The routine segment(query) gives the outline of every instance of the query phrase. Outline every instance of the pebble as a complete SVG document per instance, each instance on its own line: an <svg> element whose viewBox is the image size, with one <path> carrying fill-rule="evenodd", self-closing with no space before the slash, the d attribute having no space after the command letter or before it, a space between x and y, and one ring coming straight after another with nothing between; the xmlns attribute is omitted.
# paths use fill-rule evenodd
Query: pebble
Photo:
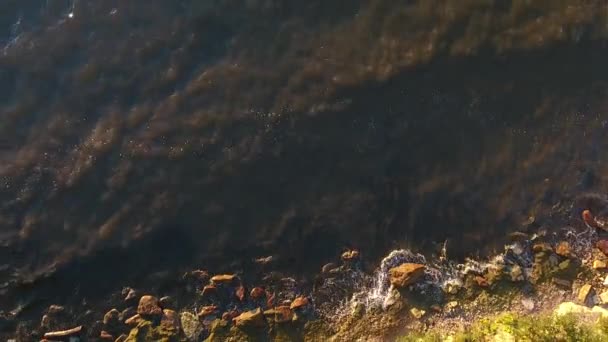
<svg viewBox="0 0 608 342"><path fill-rule="evenodd" d="M553 278L552 280L556 285L571 289L572 287L572 283L569 281L564 279L558 278Z"/></svg>
<svg viewBox="0 0 608 342"><path fill-rule="evenodd" d="M214 285L208 285L204 287L202 291L202 297L205 298L216 294L217 292L217 287Z"/></svg>
<svg viewBox="0 0 608 342"><path fill-rule="evenodd" d="M264 312L265 316L272 316L275 322L279 323L283 323L291 321L293 318L293 313L289 306L279 306L272 309Z"/></svg>
<svg viewBox="0 0 608 342"><path fill-rule="evenodd" d="M567 241L563 241L559 243L556 248L556 254L561 256L564 257L570 257L570 247L568 242Z"/></svg>
<svg viewBox="0 0 608 342"><path fill-rule="evenodd" d="M290 309L293 310L301 309L309 305L309 301L306 297L302 296L295 298L293 302L290 305Z"/></svg>
<svg viewBox="0 0 608 342"><path fill-rule="evenodd" d="M594 292L593 287L589 284L584 284L580 289L578 293L578 300L583 304L589 304L590 299Z"/></svg>
<svg viewBox="0 0 608 342"><path fill-rule="evenodd" d="M215 305L209 305L211 306L206 306L202 307L198 313L198 317L201 318L205 318L212 315L219 313L219 307Z"/></svg>
<svg viewBox="0 0 608 342"><path fill-rule="evenodd" d="M326 274L331 272L333 270L339 267L334 263L327 263L322 267L321 272Z"/></svg>
<svg viewBox="0 0 608 342"><path fill-rule="evenodd" d="M231 284L237 280L237 276L233 274L220 274L222 275L217 275L212 277L210 282L214 285L227 284Z"/></svg>
<svg viewBox="0 0 608 342"><path fill-rule="evenodd" d="M158 316L162 315L162 310L159 305L158 299L156 297L149 295L145 295L140 298L139 304L137 309L137 313L142 316Z"/></svg>

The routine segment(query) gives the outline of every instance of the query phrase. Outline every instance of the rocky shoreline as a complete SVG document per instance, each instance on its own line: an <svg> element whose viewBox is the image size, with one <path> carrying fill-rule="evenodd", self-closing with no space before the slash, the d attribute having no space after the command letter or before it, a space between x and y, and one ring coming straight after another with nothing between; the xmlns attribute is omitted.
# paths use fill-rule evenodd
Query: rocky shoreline
<svg viewBox="0 0 608 342"><path fill-rule="evenodd" d="M179 282L179 288L163 293L151 293L127 287L105 299L106 312L90 309L84 312L78 308L55 304L48 307L37 322L20 319L20 308L0 314L0 326L7 341L210 341L364 341L405 339L422 334L429 340L448 339L468 329L477 322L508 313L522 316L554 314L561 316L571 313L597 318L608 317L608 239L605 221L588 210L581 212L580 226L552 232L541 229L532 234L516 232L510 235L505 251L485 261L473 260L457 263L448 259L444 250L437 256L429 259L407 250L397 250L390 253L373 274L364 271L362 265L363 255L357 250L348 250L342 253L338 262L325 264L310 285L270 269L273 257L258 258L254 261L265 269L257 279L247 274L211 274L206 270L193 270L185 273ZM497 340L491 336L487 336L487 340Z"/></svg>

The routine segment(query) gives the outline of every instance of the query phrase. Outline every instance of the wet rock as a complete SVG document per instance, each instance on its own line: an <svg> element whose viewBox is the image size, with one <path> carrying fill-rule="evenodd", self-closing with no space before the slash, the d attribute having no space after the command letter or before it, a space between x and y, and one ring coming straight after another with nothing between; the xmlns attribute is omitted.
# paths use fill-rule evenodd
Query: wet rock
<svg viewBox="0 0 608 342"><path fill-rule="evenodd" d="M143 317L148 316L161 316L163 312L156 297L149 295L143 295L140 299L137 310L138 314Z"/></svg>
<svg viewBox="0 0 608 342"><path fill-rule="evenodd" d="M266 295L266 291L263 288L259 287L255 287L251 290L250 294L250 298L255 301L263 300L264 299Z"/></svg>
<svg viewBox="0 0 608 342"><path fill-rule="evenodd" d="M210 282L214 285L233 285L238 279L237 275L231 274L220 274L222 275L217 275L212 277Z"/></svg>
<svg viewBox="0 0 608 342"><path fill-rule="evenodd" d="M99 337L100 337L101 340L110 341L114 341L114 339L113 335L108 332L104 330L102 330Z"/></svg>
<svg viewBox="0 0 608 342"><path fill-rule="evenodd" d="M120 328L121 324L120 316L120 312L116 309L114 308L109 311L104 315L103 320L103 324L106 330L113 332Z"/></svg>
<svg viewBox="0 0 608 342"><path fill-rule="evenodd" d="M405 263L401 265L396 267L389 270L390 283L397 288L404 288L416 282L423 277L425 270L425 266L420 264L410 263Z"/></svg>
<svg viewBox="0 0 608 342"><path fill-rule="evenodd" d="M217 287L214 285L208 285L203 288L201 295L204 298L210 298L217 295Z"/></svg>
<svg viewBox="0 0 608 342"><path fill-rule="evenodd" d="M56 315L61 314L65 312L65 308L63 306L57 305L51 305L47 310L47 314L52 315Z"/></svg>
<svg viewBox="0 0 608 342"><path fill-rule="evenodd" d="M606 262L602 260L594 260L592 267L597 270L605 270L608 266Z"/></svg>
<svg viewBox="0 0 608 342"><path fill-rule="evenodd" d="M250 311L244 312L234 319L234 323L237 327L242 328L251 328L249 327L259 328L263 327L267 324L263 313L260 308Z"/></svg>
<svg viewBox="0 0 608 342"><path fill-rule="evenodd" d="M359 259L360 254L359 251L355 250L349 250L343 253L342 252L341 259L345 262L353 262Z"/></svg>
<svg viewBox="0 0 608 342"><path fill-rule="evenodd" d="M128 307L121 312L119 318L120 321L123 322L137 314L137 312L136 308L132 307Z"/></svg>
<svg viewBox="0 0 608 342"><path fill-rule="evenodd" d="M290 322L293 318L293 313L289 306L278 306L273 309L265 311L264 315L272 319L277 323L283 323Z"/></svg>
<svg viewBox="0 0 608 342"><path fill-rule="evenodd" d="M591 284L584 284L579 290L577 298L580 303L587 305L593 305L591 302L592 297L594 294L594 290Z"/></svg>
<svg viewBox="0 0 608 342"><path fill-rule="evenodd" d="M568 258L571 256L570 246L568 242L566 241L561 241L556 247L556 251L555 249L556 254L563 257Z"/></svg>
<svg viewBox="0 0 608 342"><path fill-rule="evenodd" d="M178 330L180 329L180 320L177 313L173 310L169 309L164 309L160 325L164 325L168 328L170 328Z"/></svg>
<svg viewBox="0 0 608 342"><path fill-rule="evenodd" d="M608 240L600 240L596 242L596 248L601 251L604 255L608 256Z"/></svg>
<svg viewBox="0 0 608 342"><path fill-rule="evenodd" d="M524 280L524 276L522 268L518 265L515 265L511 267L509 274L511 281L515 282L519 282Z"/></svg>
<svg viewBox="0 0 608 342"><path fill-rule="evenodd" d="M169 296L165 296L161 298L160 297L159 304L162 309L175 309L175 306L173 298Z"/></svg>
<svg viewBox="0 0 608 342"><path fill-rule="evenodd" d="M327 263L322 267L321 272L324 274L330 274L332 270L337 269L339 266L337 264L333 263Z"/></svg>
<svg viewBox="0 0 608 342"><path fill-rule="evenodd" d="M124 301L128 303L135 303L135 302L139 296L137 291L131 288L125 288L124 290L123 288L123 293L125 296Z"/></svg>
<svg viewBox="0 0 608 342"><path fill-rule="evenodd" d="M423 317L426 313L426 311L418 309L419 308L413 308L409 310L411 314L414 318L419 319Z"/></svg>
<svg viewBox="0 0 608 342"><path fill-rule="evenodd" d="M125 324L129 326L135 326L139 324L139 322L143 320L141 316L139 314L135 314L135 315L125 320Z"/></svg>
<svg viewBox="0 0 608 342"><path fill-rule="evenodd" d="M175 342L179 342L179 331L171 328L167 328L167 326L163 325L154 326L152 322L145 320L141 320L136 327L131 330L128 336L125 341L126 342L152 341Z"/></svg>
<svg viewBox="0 0 608 342"><path fill-rule="evenodd" d="M83 329L82 325L74 328L65 330L49 332L45 333L44 336L45 339L55 340L59 340L76 338L80 338L80 337L82 333Z"/></svg>
<svg viewBox="0 0 608 342"><path fill-rule="evenodd" d="M189 340L193 340L198 341L203 331L203 327L200 322L197 316L189 312L183 312L180 316L180 321L182 329L185 335Z"/></svg>
<svg viewBox="0 0 608 342"><path fill-rule="evenodd" d="M246 290L244 286L240 285L240 286L236 288L235 293L236 298L241 302L245 302L245 298Z"/></svg>
<svg viewBox="0 0 608 342"><path fill-rule="evenodd" d="M198 313L198 317L200 320L204 320L215 319L216 317L219 313L219 307L215 305L211 305L209 306L205 306L200 309Z"/></svg>
<svg viewBox="0 0 608 342"><path fill-rule="evenodd" d="M309 305L309 299L303 296L301 296L294 299L292 303L291 301L290 308L292 310L306 309Z"/></svg>
<svg viewBox="0 0 608 342"><path fill-rule="evenodd" d="M608 304L608 291L605 291L599 295L599 299L601 304Z"/></svg>

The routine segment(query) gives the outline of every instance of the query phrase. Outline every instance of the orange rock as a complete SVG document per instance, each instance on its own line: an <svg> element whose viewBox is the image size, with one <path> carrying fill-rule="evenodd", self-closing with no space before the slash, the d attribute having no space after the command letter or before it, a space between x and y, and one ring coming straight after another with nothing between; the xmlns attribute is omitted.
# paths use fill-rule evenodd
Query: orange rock
<svg viewBox="0 0 608 342"><path fill-rule="evenodd" d="M265 327L266 323L263 312L259 308L254 310L241 313L240 315L234 318L233 323L238 327Z"/></svg>
<svg viewBox="0 0 608 342"><path fill-rule="evenodd" d="M219 307L215 305L209 305L211 306L206 306L202 307L198 314L198 317L201 318L205 318L205 317L219 313Z"/></svg>
<svg viewBox="0 0 608 342"><path fill-rule="evenodd" d="M283 323L291 321L293 317L293 312L290 307L286 306L279 306L274 308L275 313L274 316L275 322L279 323Z"/></svg>
<svg viewBox="0 0 608 342"><path fill-rule="evenodd" d="M235 294L237 299L242 302L245 300L245 295L246 291L244 286L240 285L235 291Z"/></svg>
<svg viewBox="0 0 608 342"><path fill-rule="evenodd" d="M360 253L356 250L348 250L341 255L342 260L345 261L353 261L359 258Z"/></svg>
<svg viewBox="0 0 608 342"><path fill-rule="evenodd" d="M251 290L250 295L251 299L256 300L262 299L265 294L265 290L263 288L259 287L255 287Z"/></svg>
<svg viewBox="0 0 608 342"><path fill-rule="evenodd" d="M266 291L267 303L267 307L272 307L274 304L275 299L275 295L274 291L271 295L268 291Z"/></svg>
<svg viewBox="0 0 608 342"><path fill-rule="evenodd" d="M489 287L489 284L487 280L483 277L478 275L479 276L474 277L475 281L479 287Z"/></svg>
<svg viewBox="0 0 608 342"><path fill-rule="evenodd" d="M127 319L125 322L126 325L133 326L137 325L142 319L140 315L138 314L135 315Z"/></svg>
<svg viewBox="0 0 608 342"><path fill-rule="evenodd" d="M217 287L213 285L208 285L204 287L202 291L202 296L203 298L214 295L217 293Z"/></svg>
<svg viewBox="0 0 608 342"><path fill-rule="evenodd" d="M112 335L105 331L101 331L100 335L100 339L105 340L113 341L114 339Z"/></svg>
<svg viewBox="0 0 608 342"><path fill-rule="evenodd" d="M401 265L396 267L389 270L390 283L394 286L398 288L403 288L408 286L414 283L420 279L424 274L425 270L425 266L421 264L409 263L405 263Z"/></svg>
<svg viewBox="0 0 608 342"><path fill-rule="evenodd" d="M162 309L160 308L158 299L156 297L149 295L145 295L140 298L139 304L137 309L137 313L142 316L158 316L162 315Z"/></svg>
<svg viewBox="0 0 608 342"><path fill-rule="evenodd" d="M309 305L309 301L306 297L302 296L295 298L293 302L290 305L290 309L293 310L300 309L305 307Z"/></svg>
<svg viewBox="0 0 608 342"><path fill-rule="evenodd" d="M179 316L178 315L174 310L166 309L163 310L163 315L161 319L161 325L178 330L179 330L181 325Z"/></svg>
<svg viewBox="0 0 608 342"><path fill-rule="evenodd" d="M561 241L557 246L555 250L556 254L561 256L564 257L569 257L570 255L570 247L568 242L566 241Z"/></svg>
<svg viewBox="0 0 608 342"><path fill-rule="evenodd" d="M216 275L211 278L211 283L215 285L223 284L226 285L233 284L238 278L236 275L232 274L224 274L220 275Z"/></svg>

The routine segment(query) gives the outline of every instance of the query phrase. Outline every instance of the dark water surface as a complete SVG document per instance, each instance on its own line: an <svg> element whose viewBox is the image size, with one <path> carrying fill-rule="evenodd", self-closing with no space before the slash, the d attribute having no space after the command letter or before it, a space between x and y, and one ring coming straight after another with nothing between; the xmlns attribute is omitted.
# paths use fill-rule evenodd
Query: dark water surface
<svg viewBox="0 0 608 342"><path fill-rule="evenodd" d="M271 254L294 273L308 273L347 247L357 247L373 259L400 245L432 253L435 243L446 240L455 255L462 256L499 247L506 232L541 226L558 227L576 217L572 199L584 192L604 193L608 182L608 6L605 1L443 0L296 1L252 0L179 1L143 0L118 1L4 0L0 4L0 249L3 306L10 308L16 299L12 290L30 282L59 292L87 288L91 291L119 287L128 279L136 283L150 273L204 265L213 270L228 270L228 263ZM43 278L52 274L52 286Z"/></svg>

